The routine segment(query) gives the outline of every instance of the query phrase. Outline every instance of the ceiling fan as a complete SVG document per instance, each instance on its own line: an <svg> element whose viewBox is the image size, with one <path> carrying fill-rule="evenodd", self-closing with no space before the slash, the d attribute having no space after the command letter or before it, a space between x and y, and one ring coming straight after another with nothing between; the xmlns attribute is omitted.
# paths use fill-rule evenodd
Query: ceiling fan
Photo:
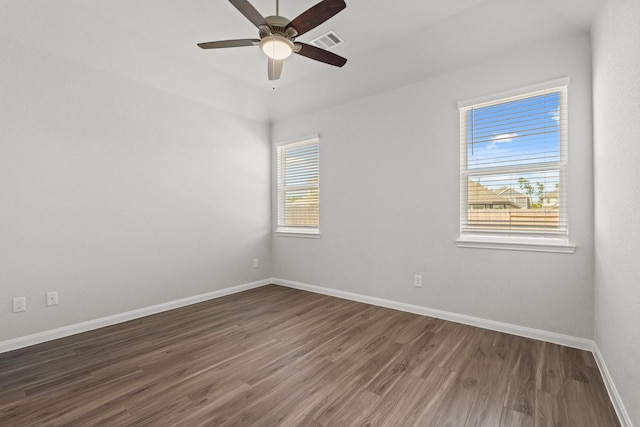
<svg viewBox="0 0 640 427"><path fill-rule="evenodd" d="M268 58L268 74L269 80L278 80L281 76L284 59L295 53L317 61L340 67L346 63L347 59L321 48L294 40L299 36L313 29L328 20L346 7L344 0L322 0L292 20L279 16L279 0L276 0L276 15L264 17L246 0L229 0L246 18L259 29L259 39L244 39L217 41L198 43L199 48L210 49L251 46L260 46Z"/></svg>

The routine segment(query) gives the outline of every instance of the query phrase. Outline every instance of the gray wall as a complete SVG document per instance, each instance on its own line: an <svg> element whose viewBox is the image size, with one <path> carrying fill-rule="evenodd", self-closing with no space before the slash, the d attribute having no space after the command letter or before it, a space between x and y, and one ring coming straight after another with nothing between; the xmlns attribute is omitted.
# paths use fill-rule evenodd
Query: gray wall
<svg viewBox="0 0 640 427"><path fill-rule="evenodd" d="M640 27L638 23L640 4L637 0L613 0L606 3L592 33L594 50L593 73L594 100L595 206L595 319L596 323L595 336L597 344L629 414L636 425L640 424L640 304L640 230L638 216L640 209L640 194L638 184L640 179Z"/></svg>
<svg viewBox="0 0 640 427"><path fill-rule="evenodd" d="M203 104L72 62L11 40L1 40L0 53L0 267L0 341L11 339L270 277L270 159L269 126ZM11 313L11 298L27 296L27 312ZM59 306L45 308L45 292L59 291ZM252 258L260 257L261 268L252 269Z"/></svg>
<svg viewBox="0 0 640 427"><path fill-rule="evenodd" d="M590 38L585 35L521 47L516 51L490 58L474 66L360 100L276 122L273 128L274 142L319 132L321 148L321 239L274 237L274 275L282 279L468 315L583 338L593 338L593 236L591 84ZM456 248L455 242L459 231L459 117L456 105L458 101L564 77L569 76L570 165L569 169L571 241L578 246L574 255ZM424 275L424 287L420 289L413 286L413 274Z"/></svg>

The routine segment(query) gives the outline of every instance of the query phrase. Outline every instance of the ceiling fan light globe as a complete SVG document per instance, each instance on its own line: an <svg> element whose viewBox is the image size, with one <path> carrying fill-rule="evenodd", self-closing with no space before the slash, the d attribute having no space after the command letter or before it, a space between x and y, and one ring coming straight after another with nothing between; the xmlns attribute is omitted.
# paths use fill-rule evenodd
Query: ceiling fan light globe
<svg viewBox="0 0 640 427"><path fill-rule="evenodd" d="M264 53L269 57L276 60L282 60L290 56L294 51L294 46L292 42L284 37L276 35L272 35L263 38L260 42L260 46Z"/></svg>

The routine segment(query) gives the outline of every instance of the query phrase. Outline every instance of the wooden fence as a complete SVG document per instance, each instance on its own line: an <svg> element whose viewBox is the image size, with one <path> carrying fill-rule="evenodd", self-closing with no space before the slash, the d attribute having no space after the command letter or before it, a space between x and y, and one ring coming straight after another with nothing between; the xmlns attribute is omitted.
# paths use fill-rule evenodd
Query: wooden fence
<svg viewBox="0 0 640 427"><path fill-rule="evenodd" d="M474 228L500 228L518 230L553 230L559 228L559 214L558 209L549 208L547 209L542 208L540 209L469 209L467 218L469 227Z"/></svg>
<svg viewBox="0 0 640 427"><path fill-rule="evenodd" d="M286 213L286 224L289 226L319 226L319 207L317 203L291 203L286 205L285 211Z"/></svg>

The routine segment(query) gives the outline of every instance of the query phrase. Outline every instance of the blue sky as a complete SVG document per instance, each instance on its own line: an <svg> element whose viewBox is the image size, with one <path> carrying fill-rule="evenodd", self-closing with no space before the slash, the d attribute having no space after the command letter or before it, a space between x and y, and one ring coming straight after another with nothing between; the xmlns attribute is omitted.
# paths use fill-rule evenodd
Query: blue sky
<svg viewBox="0 0 640 427"><path fill-rule="evenodd" d="M545 184L545 192L554 191L559 180L558 170L532 173L516 172L512 174L505 174L504 170L492 173L491 168L530 165L541 163L556 162L560 161L560 92L555 92L547 94L468 110L467 123L468 140L467 149L467 161L469 171L484 169L485 175L470 178L490 189L497 189L506 185L519 190L518 177L524 177L533 183L538 182Z"/></svg>

